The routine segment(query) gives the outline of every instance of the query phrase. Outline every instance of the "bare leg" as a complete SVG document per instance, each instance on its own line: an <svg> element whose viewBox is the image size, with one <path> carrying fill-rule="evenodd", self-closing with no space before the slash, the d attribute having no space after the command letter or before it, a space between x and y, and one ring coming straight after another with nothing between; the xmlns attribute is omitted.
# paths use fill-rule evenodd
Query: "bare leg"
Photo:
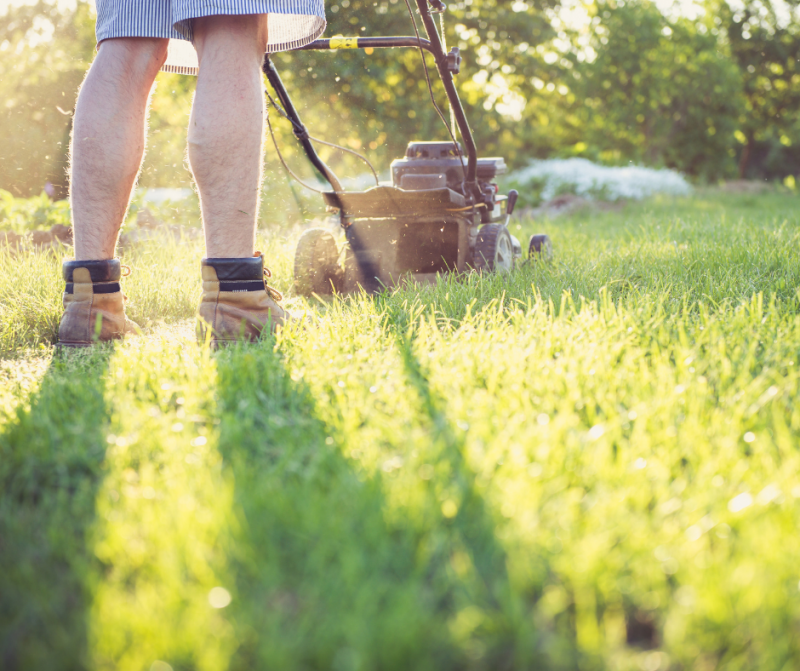
<svg viewBox="0 0 800 671"><path fill-rule="evenodd" d="M113 258L118 234L126 213L135 181L144 156L146 115L150 92L157 72L166 59L168 40L153 38L116 38L103 41L79 93L75 114L71 152L71 185L70 194L75 242L75 257L79 260L100 260Z"/></svg>
<svg viewBox="0 0 800 671"><path fill-rule="evenodd" d="M267 15L228 15L197 18L194 24L194 37L199 59L200 68L188 135L190 164L200 195L208 258L236 258L251 257L254 252L255 225L258 209L262 173L264 101L263 86L260 69L266 48L267 36Z"/></svg>

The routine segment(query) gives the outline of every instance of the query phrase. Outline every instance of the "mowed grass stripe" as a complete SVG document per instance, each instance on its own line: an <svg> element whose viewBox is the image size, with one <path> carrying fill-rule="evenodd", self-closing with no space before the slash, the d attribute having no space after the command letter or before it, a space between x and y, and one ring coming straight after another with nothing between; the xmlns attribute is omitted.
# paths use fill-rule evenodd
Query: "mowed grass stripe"
<svg viewBox="0 0 800 671"><path fill-rule="evenodd" d="M97 518L96 498L103 481L109 413L105 403L106 372L111 350L104 348L50 360L36 391L27 398L21 393L16 413L0 430L0 659L4 668L14 669L74 667L89 664L87 624L97 566L91 550L90 535Z"/></svg>
<svg viewBox="0 0 800 671"><path fill-rule="evenodd" d="M236 518L232 505L232 483L224 472L215 425L217 370L207 350L193 342L191 328L165 334L164 328L157 337L131 338L118 348L110 363L105 397L109 413L105 477L96 502L98 521L92 537L92 549L101 569L94 590L91 612L91 668L150 669L158 660L176 669L224 670L237 643L224 609L237 594L226 565Z"/></svg>
<svg viewBox="0 0 800 671"><path fill-rule="evenodd" d="M220 449L235 474L235 498L244 520L234 559L241 598L230 607L241 644L231 668L414 668L429 669L456 668L453 648L430 586L429 566L418 557L414 530L387 518L387 493L378 475L365 473L346 448L349 437L329 415L326 396L316 395L297 372L288 370L282 354L267 340L259 345L231 349L217 355L221 414ZM315 341L319 332L312 326L285 336L303 342ZM315 357L318 365L325 366L325 360Z"/></svg>

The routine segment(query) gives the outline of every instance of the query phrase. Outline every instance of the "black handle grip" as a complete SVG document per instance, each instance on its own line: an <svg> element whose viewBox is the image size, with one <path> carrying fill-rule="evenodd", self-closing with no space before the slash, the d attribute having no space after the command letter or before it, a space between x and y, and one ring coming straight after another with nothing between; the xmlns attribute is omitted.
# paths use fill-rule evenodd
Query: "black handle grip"
<svg viewBox="0 0 800 671"><path fill-rule="evenodd" d="M510 215L512 214L516 204L519 195L517 190L513 189L509 191L507 198L507 214Z"/></svg>

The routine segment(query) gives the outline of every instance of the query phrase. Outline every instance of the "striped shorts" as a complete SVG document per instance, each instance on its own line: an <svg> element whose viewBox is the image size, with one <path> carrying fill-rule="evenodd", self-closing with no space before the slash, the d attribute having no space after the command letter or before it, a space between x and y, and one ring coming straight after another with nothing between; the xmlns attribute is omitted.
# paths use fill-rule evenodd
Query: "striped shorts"
<svg viewBox="0 0 800 671"><path fill-rule="evenodd" d="M97 0L97 12L96 35L98 43L106 39L121 37L143 37L170 38L169 53L163 70L185 74L197 74L197 55L191 44L193 38L192 23L195 18L218 15L269 14L267 52L271 53L301 47L319 37L326 28L324 0Z"/></svg>

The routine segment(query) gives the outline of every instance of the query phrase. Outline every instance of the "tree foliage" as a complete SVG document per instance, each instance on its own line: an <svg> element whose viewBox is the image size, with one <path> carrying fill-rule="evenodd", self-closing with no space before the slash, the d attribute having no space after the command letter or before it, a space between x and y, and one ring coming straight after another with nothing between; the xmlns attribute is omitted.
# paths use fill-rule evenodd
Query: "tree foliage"
<svg viewBox="0 0 800 671"><path fill-rule="evenodd" d="M639 163L676 168L705 181L735 175L779 177L800 171L800 117L797 112L800 101L800 28L795 1L778 5L778 0L709 0L705 15L694 21L662 14L651 0L596 0L588 5L588 24L580 29L560 23L558 0L460 0L449 3L445 36L448 47L459 46L465 59L457 83L482 154L504 156L511 165L523 165L532 158L579 155L607 163ZM0 187L19 195L40 192L46 180L64 187L70 119L78 86L94 52L93 17L86 1L68 10L42 0L37 5L12 7L0 19L0 159ZM420 53L412 48L371 51L294 52L277 55L274 60L312 134L367 154L380 169L402 154L408 140L448 139L448 132L431 105ZM140 182L148 186L177 186L191 182L184 163L185 132L195 81L192 77L160 74L153 94L148 151ZM413 35L413 28L405 0L329 0L327 35ZM285 157L306 176L313 175L298 151L287 123L272 110L271 118ZM343 176L363 173L365 168L343 153L323 147L321 152ZM284 183L273 148L267 149L268 184ZM427 60L436 99L447 116L446 100L431 58Z"/></svg>
<svg viewBox="0 0 800 671"><path fill-rule="evenodd" d="M568 104L576 152L607 160L631 160L635 162L677 168L690 174L707 178L723 175L730 171L731 144L741 103L738 94L742 81L735 65L719 51L717 37L703 28L703 24L682 19L670 21L651 2L618 3L602 0L594 6L593 31L586 49L564 54L569 66L562 77L574 95ZM594 58L579 58L585 52L596 54Z"/></svg>
<svg viewBox="0 0 800 671"><path fill-rule="evenodd" d="M774 0L745 0L734 5L724 2L716 8L717 22L726 36L732 58L742 78L743 109L739 121L738 139L743 144L739 162L739 175L746 176L757 144L789 147L800 139L796 134L798 117L797 111L800 106L800 24L797 0L779 3Z"/></svg>
<svg viewBox="0 0 800 671"><path fill-rule="evenodd" d="M94 21L87 3L80 3L72 11L61 11L54 5L39 0L35 5L14 7L0 18L0 136L2 143L0 150L0 186L20 196L40 192L48 181L60 188L63 194L66 183L67 151L71 121L78 87L90 62L94 46Z"/></svg>

